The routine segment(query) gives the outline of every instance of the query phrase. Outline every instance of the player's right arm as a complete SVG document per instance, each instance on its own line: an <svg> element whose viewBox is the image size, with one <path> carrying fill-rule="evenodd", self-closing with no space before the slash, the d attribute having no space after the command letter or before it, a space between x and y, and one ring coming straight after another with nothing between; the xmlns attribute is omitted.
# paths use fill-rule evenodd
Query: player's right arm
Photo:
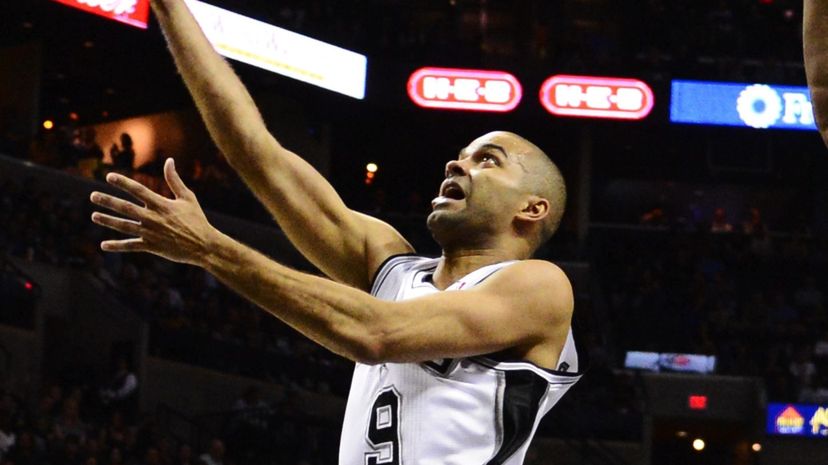
<svg viewBox="0 0 828 465"><path fill-rule="evenodd" d="M823 139L828 145L828 0L805 0L804 4L803 25L803 39L805 68L813 105L814 114Z"/></svg>
<svg viewBox="0 0 828 465"><path fill-rule="evenodd" d="M313 264L333 279L366 290L374 272L385 258L393 254L411 252L412 248L397 231L385 223L349 209L325 178L303 159L283 147L269 132L251 96L227 62L214 50L183 0L152 0L152 6L163 31L179 71L214 141L256 196L270 212L291 241Z"/></svg>

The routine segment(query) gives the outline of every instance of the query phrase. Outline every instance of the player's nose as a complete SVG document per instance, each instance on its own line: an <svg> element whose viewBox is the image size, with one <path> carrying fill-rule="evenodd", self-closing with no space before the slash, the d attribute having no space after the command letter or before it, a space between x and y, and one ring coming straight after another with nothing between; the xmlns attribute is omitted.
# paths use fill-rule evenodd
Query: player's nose
<svg viewBox="0 0 828 465"><path fill-rule="evenodd" d="M459 176L464 176L468 173L463 163L458 160L451 160L446 164L445 175L446 177Z"/></svg>

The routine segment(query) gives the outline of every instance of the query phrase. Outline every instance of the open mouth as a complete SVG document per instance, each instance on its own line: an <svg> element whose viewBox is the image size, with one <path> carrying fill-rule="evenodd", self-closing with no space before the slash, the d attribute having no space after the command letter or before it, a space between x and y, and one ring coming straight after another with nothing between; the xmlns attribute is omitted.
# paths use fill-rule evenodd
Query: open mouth
<svg viewBox="0 0 828 465"><path fill-rule="evenodd" d="M466 197L465 193L462 188L458 185L454 183L448 183L443 189L441 195L447 198L455 200L461 200Z"/></svg>

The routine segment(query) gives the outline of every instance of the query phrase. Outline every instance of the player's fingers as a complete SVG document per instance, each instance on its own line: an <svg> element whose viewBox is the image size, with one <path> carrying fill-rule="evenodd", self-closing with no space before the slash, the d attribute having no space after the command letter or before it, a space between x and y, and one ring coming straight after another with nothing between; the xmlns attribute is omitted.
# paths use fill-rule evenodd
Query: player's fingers
<svg viewBox="0 0 828 465"><path fill-rule="evenodd" d="M90 197L91 202L95 204L136 220L142 220L144 208L133 203L101 192L93 192Z"/></svg>
<svg viewBox="0 0 828 465"><path fill-rule="evenodd" d="M172 158L168 158L165 163L164 168L164 176L167 183L176 198L189 198L193 194L186 186L175 168L174 160Z"/></svg>
<svg viewBox="0 0 828 465"><path fill-rule="evenodd" d="M105 177L108 183L126 192L145 203L147 206L154 207L159 205L166 199L162 196L152 191L148 188L140 183L125 176L115 173L110 173Z"/></svg>
<svg viewBox="0 0 828 465"><path fill-rule="evenodd" d="M131 238L133 239L115 240L110 240L101 242L101 250L109 252L147 252L143 239L139 238Z"/></svg>
<svg viewBox="0 0 828 465"><path fill-rule="evenodd" d="M92 215L92 221L97 224L128 235L140 236L141 230L141 223L136 221L116 217L98 212L94 212Z"/></svg>

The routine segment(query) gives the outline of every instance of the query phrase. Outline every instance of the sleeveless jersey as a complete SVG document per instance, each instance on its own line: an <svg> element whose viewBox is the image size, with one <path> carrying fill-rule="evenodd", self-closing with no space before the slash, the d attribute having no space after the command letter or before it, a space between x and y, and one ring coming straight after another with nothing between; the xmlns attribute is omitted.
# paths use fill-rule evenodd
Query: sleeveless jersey
<svg viewBox="0 0 828 465"><path fill-rule="evenodd" d="M546 370L526 361L497 361L490 355L412 363L356 364L344 418L338 465L518 465L522 463L532 437L541 419L581 377L571 327L555 371ZM440 291L429 280L440 260L409 255L392 257L379 268L371 293L384 300L404 300ZM473 287L512 262L503 262L478 269L451 285L447 290L461 290Z"/></svg>

